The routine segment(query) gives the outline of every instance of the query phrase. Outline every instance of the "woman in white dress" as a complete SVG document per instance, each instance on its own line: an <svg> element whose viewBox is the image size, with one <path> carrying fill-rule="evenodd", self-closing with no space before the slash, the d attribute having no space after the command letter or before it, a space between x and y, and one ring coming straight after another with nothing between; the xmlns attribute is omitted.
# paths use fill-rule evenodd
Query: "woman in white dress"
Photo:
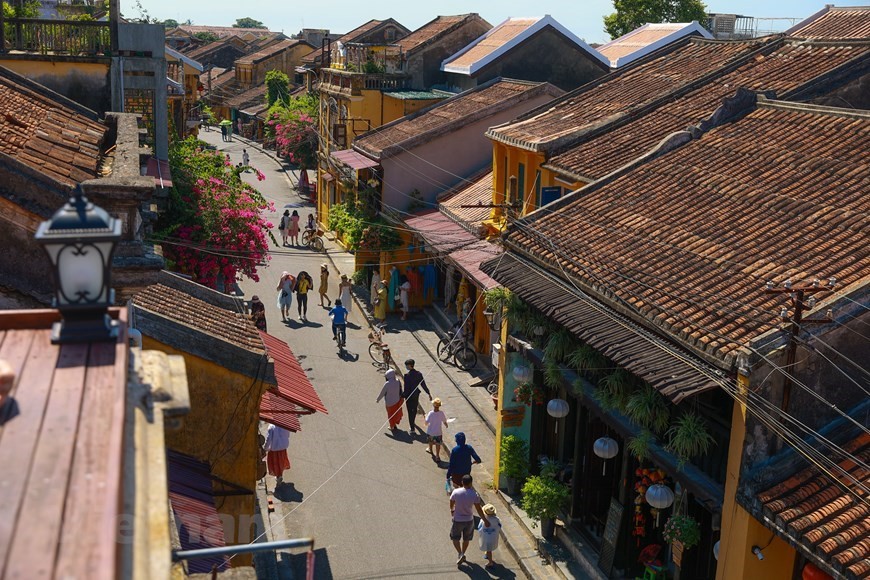
<svg viewBox="0 0 870 580"><path fill-rule="evenodd" d="M348 312L348 318L351 316L353 303L351 293L352 283L345 274L341 274L341 281L339 285L339 297L344 307Z"/></svg>

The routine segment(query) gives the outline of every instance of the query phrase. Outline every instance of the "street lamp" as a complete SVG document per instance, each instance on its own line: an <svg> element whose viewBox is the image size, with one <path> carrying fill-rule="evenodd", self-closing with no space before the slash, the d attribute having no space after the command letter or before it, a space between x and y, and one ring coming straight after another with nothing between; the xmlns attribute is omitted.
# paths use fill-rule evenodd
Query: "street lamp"
<svg viewBox="0 0 870 580"><path fill-rule="evenodd" d="M52 264L55 292L53 306L60 311L63 320L53 325L51 337L53 343L115 341L118 335L117 322L110 319L107 309L114 303L114 292L110 286L110 268L115 247L121 236L121 223L101 208L90 203L79 186L69 201L48 220L40 224L35 236L36 241L43 246Z"/></svg>

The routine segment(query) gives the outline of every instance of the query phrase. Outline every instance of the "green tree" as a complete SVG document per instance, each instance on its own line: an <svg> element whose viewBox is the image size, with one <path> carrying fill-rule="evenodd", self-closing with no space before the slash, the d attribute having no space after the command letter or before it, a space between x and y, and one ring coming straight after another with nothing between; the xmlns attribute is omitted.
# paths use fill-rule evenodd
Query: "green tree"
<svg viewBox="0 0 870 580"><path fill-rule="evenodd" d="M674 22L688 22L696 20L703 24L706 22L706 5L700 0L613 0L615 12L604 17L604 29L613 39L621 36L647 23Z"/></svg>
<svg viewBox="0 0 870 580"><path fill-rule="evenodd" d="M193 36L198 39L206 43L210 43L219 40L219 37L215 33L208 31L203 31L199 32L195 32Z"/></svg>
<svg viewBox="0 0 870 580"><path fill-rule="evenodd" d="M235 23L231 26L239 28L267 29L263 22L247 17L237 19Z"/></svg>
<svg viewBox="0 0 870 580"><path fill-rule="evenodd" d="M27 0L19 5L6 1L2 2L3 8L3 14L4 18L38 18L41 4L38 0Z"/></svg>
<svg viewBox="0 0 870 580"><path fill-rule="evenodd" d="M179 26L179 22L173 19L167 19L162 22L162 23L167 29L176 28Z"/></svg>
<svg viewBox="0 0 870 580"><path fill-rule="evenodd" d="M290 84L288 75L281 71L277 70L271 70L266 72L265 82L267 90L267 104L270 107L279 101L286 104L289 94L289 88Z"/></svg>

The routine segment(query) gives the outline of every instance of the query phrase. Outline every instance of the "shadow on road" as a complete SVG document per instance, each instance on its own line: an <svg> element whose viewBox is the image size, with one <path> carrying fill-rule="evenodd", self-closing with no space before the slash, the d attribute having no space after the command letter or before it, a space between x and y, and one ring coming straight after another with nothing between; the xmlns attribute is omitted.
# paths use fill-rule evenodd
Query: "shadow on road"
<svg viewBox="0 0 870 580"><path fill-rule="evenodd" d="M282 502L287 503L293 502L297 503L301 503L303 499L303 493L295 488L295 484L291 482L283 482L277 485L273 493L274 497Z"/></svg>
<svg viewBox="0 0 870 580"><path fill-rule="evenodd" d="M469 562L466 562L459 567L459 571L465 574L470 578L477 579L489 579L493 578L508 579L512 579L516 578L516 574L512 571L499 564L497 564L490 569L486 569L478 564Z"/></svg>
<svg viewBox="0 0 870 580"><path fill-rule="evenodd" d="M338 353L338 358L346 362L355 362L359 360L360 356L358 353L352 353L346 350Z"/></svg>
<svg viewBox="0 0 870 580"><path fill-rule="evenodd" d="M282 553L281 556L283 562L289 561L292 565L293 577L297 579L307 578L307 572L309 564L313 564L314 572L313 577L318 580L331 580L334 578L326 548L320 548L313 551L313 561L309 558L309 553L294 554Z"/></svg>

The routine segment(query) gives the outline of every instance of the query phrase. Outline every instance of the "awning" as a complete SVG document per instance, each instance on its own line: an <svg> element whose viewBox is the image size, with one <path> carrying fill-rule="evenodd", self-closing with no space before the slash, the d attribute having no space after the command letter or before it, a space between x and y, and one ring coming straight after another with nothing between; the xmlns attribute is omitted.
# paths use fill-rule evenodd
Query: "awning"
<svg viewBox="0 0 870 580"><path fill-rule="evenodd" d="M258 331L262 339L268 355L274 362L274 370L277 381L277 387L273 392L293 404L301 407L309 412L319 411L323 413L328 413L326 409L297 359L286 343L262 331Z"/></svg>
<svg viewBox="0 0 870 580"><path fill-rule="evenodd" d="M513 254L508 254L481 264L481 270L512 291L520 298L566 328L613 361L647 382L676 404L687 397L715 388L719 385L709 375L724 375L686 350L656 335L625 317L609 309L557 277Z"/></svg>
<svg viewBox="0 0 870 580"><path fill-rule="evenodd" d="M480 240L475 244L463 249L455 251L449 254L448 259L452 262L479 286L484 290L488 290L500 286L499 282L495 280L481 270L481 263L496 257L503 253L503 249L495 244Z"/></svg>
<svg viewBox="0 0 870 580"><path fill-rule="evenodd" d="M168 494L182 550L221 547L226 545L223 526L215 506L211 472L208 464L190 456L167 449ZM188 563L190 573L209 573L215 565L220 571L229 568L229 562L224 557L192 558Z"/></svg>
<svg viewBox="0 0 870 580"><path fill-rule="evenodd" d="M168 160L160 160L154 157L150 157L147 162L145 175L155 178L154 179L156 187L169 188L173 187L173 184L170 171L170 166Z"/></svg>
<svg viewBox="0 0 870 580"><path fill-rule="evenodd" d="M334 177L329 173L325 172L321 174L321 179L325 182L333 181Z"/></svg>
<svg viewBox="0 0 870 580"><path fill-rule="evenodd" d="M357 171L378 166L379 162L373 160L353 150L349 149L331 153L332 158Z"/></svg>
<svg viewBox="0 0 870 580"><path fill-rule="evenodd" d="M297 432L301 430L301 426L298 415L302 413L299 409L285 399L269 391L265 391L262 396L259 409L259 418L264 421L286 429L292 432Z"/></svg>

